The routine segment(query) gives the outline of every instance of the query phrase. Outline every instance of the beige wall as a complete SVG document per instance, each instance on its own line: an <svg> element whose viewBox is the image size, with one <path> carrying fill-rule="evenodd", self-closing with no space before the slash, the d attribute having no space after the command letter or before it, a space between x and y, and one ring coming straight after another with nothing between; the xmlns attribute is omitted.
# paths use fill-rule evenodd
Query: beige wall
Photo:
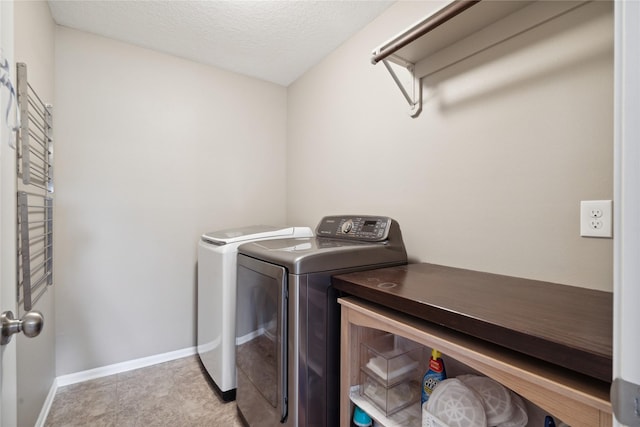
<svg viewBox="0 0 640 427"><path fill-rule="evenodd" d="M523 47L500 55L491 52L472 66L454 67L428 80L422 115L411 120L406 103L382 64L373 67L369 61L371 50L429 13L434 2L399 2L288 88L288 113L287 214L290 223L315 223L325 214L356 213L389 215L399 220L411 261L435 263L611 291L612 287L612 241L579 237L579 200L613 199L613 80L612 15L588 20L578 24L543 31L545 37L518 41Z"/></svg>
<svg viewBox="0 0 640 427"><path fill-rule="evenodd" d="M42 313L45 319L45 326L38 338L30 339L21 334L17 335L17 364L18 380L17 384L18 400L18 426L34 425L49 391L55 378L55 326L54 295L57 285L47 290L33 308ZM15 27L15 61L27 63L29 82L43 101L54 105L54 118L56 113L56 102L54 98L54 41L55 25L51 17L47 3L43 1L23 1L15 1Z"/></svg>
<svg viewBox="0 0 640 427"><path fill-rule="evenodd" d="M551 56L562 34L515 61L527 71L516 72L509 56L462 73L452 69L437 78L437 88L426 91L424 110L418 119L409 119L403 99L383 67L369 64L370 50L426 14L432 2L399 2L287 89L63 27L56 29L55 81L56 195L56 278L57 376L195 345L195 286L196 240L204 231L258 223L289 224L315 225L324 214L369 213L390 215L400 221L411 261L432 262L611 291L612 241L579 238L578 209L579 200L612 198L612 51L598 48L562 62ZM596 24L584 31L598 35L602 30Z"/></svg>
<svg viewBox="0 0 640 427"><path fill-rule="evenodd" d="M56 270L57 375L61 375L195 346L196 246L200 235L207 231L259 223L279 225L285 223L286 91L283 87L59 26L56 32L56 171L57 185Z"/></svg>

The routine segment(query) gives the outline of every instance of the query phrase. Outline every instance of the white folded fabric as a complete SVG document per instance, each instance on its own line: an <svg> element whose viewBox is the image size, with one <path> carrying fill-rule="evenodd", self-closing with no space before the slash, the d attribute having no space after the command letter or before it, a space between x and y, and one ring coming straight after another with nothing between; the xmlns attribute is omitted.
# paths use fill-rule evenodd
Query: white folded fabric
<svg viewBox="0 0 640 427"><path fill-rule="evenodd" d="M418 362L412 359L407 355L402 355L390 361L387 370L387 359L381 356L377 356L370 359L366 366L368 368L382 379L387 381L391 381L417 368Z"/></svg>

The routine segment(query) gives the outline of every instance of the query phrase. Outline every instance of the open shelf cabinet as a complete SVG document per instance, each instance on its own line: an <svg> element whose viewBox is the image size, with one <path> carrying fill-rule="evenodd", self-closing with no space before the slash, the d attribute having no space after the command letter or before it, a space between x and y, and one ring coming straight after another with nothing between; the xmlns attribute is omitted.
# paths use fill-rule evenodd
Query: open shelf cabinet
<svg viewBox="0 0 640 427"><path fill-rule="evenodd" d="M359 354L360 343L384 332L398 335L430 348L437 348L446 357L451 359L495 380L553 416L571 425L603 427L612 425L611 406L609 400L609 388L606 383L559 367L449 329L354 297L339 299L342 308L341 363L341 427L349 426L353 406L350 399L353 387L359 384L360 359ZM414 420L406 424L390 424L418 426Z"/></svg>

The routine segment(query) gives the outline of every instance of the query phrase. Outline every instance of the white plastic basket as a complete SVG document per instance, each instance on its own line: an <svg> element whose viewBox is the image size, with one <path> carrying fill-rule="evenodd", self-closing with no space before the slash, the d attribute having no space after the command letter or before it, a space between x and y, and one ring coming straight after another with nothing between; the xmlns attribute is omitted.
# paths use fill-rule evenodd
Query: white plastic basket
<svg viewBox="0 0 640 427"><path fill-rule="evenodd" d="M449 427L448 425L434 415L427 411L425 405L422 410L422 427Z"/></svg>
<svg viewBox="0 0 640 427"><path fill-rule="evenodd" d="M421 413L422 417L422 427L465 427L469 426L482 427L492 426L505 427L523 427L527 425L528 419L524 403L519 396L496 382L486 377L471 375L464 375L454 378L445 380L438 384L427 403L423 405Z"/></svg>

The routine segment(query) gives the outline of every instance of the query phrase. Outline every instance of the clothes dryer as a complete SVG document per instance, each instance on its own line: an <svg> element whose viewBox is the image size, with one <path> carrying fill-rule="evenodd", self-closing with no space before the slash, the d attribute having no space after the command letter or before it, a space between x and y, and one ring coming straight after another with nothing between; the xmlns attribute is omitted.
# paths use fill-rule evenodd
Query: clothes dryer
<svg viewBox="0 0 640 427"><path fill-rule="evenodd" d="M237 407L246 424L252 427L274 427L282 425L296 427L333 427L339 425L340 330L340 310L337 301L337 292L331 285L331 276L350 272L406 264L407 257L398 223L391 218L376 216L331 216L322 219L316 230L316 237L262 241L244 244L238 248L237 273L237 312L238 317L236 344L237 376Z"/></svg>
<svg viewBox="0 0 640 427"><path fill-rule="evenodd" d="M236 293L236 258L238 246L244 243L259 240L314 236L310 227L280 227L257 225L211 232L202 235L198 245L198 286L197 309L197 351L204 367L216 386L223 399L227 401L235 400L236 382L235 351Z"/></svg>

